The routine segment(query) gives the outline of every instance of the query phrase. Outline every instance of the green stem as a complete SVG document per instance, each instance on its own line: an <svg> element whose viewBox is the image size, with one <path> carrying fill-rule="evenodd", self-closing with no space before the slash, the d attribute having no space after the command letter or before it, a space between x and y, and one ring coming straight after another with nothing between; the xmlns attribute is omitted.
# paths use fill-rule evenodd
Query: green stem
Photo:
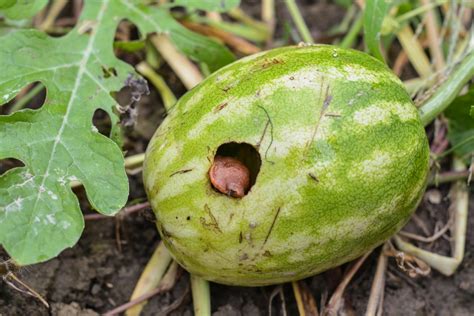
<svg viewBox="0 0 474 316"><path fill-rule="evenodd" d="M191 285L193 301L194 309L194 316L207 316L211 315L211 300L210 293L209 282L195 275L191 274Z"/></svg>
<svg viewBox="0 0 474 316"><path fill-rule="evenodd" d="M201 72L202 73L204 78L208 77L211 73L211 72L207 64L202 62L200 62L199 65Z"/></svg>
<svg viewBox="0 0 474 316"><path fill-rule="evenodd" d="M285 0L285 3L291 15L296 27L302 38L304 42L309 43L314 43L314 42L311 35L309 30L305 23L303 18L295 2L295 0Z"/></svg>
<svg viewBox="0 0 474 316"><path fill-rule="evenodd" d="M44 89L44 85L40 83L38 83L38 84L28 91L26 95L25 95L18 101L14 104L10 110L10 113L13 113L24 108L31 100L33 98L40 92Z"/></svg>
<svg viewBox="0 0 474 316"><path fill-rule="evenodd" d="M141 167L144 161L145 155L145 153L141 153L135 155L129 156L125 158L125 168L130 169Z"/></svg>
<svg viewBox="0 0 474 316"><path fill-rule="evenodd" d="M456 69L451 73L449 77L425 103L420 107L419 111L422 123L426 126L448 107L466 83L474 77L474 52L470 52Z"/></svg>
<svg viewBox="0 0 474 316"><path fill-rule="evenodd" d="M356 18L356 19L353 23L349 31L345 36L341 42L339 46L343 48L351 48L353 45L356 39L362 28L364 20L363 19L363 14L359 13Z"/></svg>

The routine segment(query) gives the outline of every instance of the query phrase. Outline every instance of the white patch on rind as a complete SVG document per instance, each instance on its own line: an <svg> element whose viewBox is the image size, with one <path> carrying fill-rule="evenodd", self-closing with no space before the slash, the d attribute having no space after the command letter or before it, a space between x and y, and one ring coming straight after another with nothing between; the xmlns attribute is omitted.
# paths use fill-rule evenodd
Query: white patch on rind
<svg viewBox="0 0 474 316"><path fill-rule="evenodd" d="M354 121L360 125L367 126L390 122L391 115L397 116L403 122L414 120L418 120L418 115L416 110L413 105L409 102L403 103L389 102L385 101L380 101L375 105L370 105L355 112L354 115Z"/></svg>
<svg viewBox="0 0 474 316"><path fill-rule="evenodd" d="M425 188L426 184L426 179L422 177L421 177L416 184L414 188L413 187L409 197L409 201L411 202L417 198L420 194L421 191Z"/></svg>
<svg viewBox="0 0 474 316"><path fill-rule="evenodd" d="M387 109L372 105L357 111L354 114L354 121L359 124L366 126L373 125L381 123L389 123L390 113Z"/></svg>
<svg viewBox="0 0 474 316"><path fill-rule="evenodd" d="M198 87L196 92L192 94L192 95L186 102L186 106L183 108L178 105L177 105L181 113L191 110L195 107L198 106L199 102L209 93L208 89L205 88L205 86L201 86L199 87Z"/></svg>
<svg viewBox="0 0 474 316"><path fill-rule="evenodd" d="M360 66L360 65L353 64L351 65L344 65L343 68L346 73L346 77L345 78L350 81L359 81L378 82L380 79L380 73L378 73ZM333 71L334 69L330 70Z"/></svg>
<svg viewBox="0 0 474 316"><path fill-rule="evenodd" d="M260 186L257 189L264 193L255 198L259 200L252 203L258 205L263 205L274 206L275 201L280 197L285 197L287 207L290 204L296 204L304 200L300 193L293 188L301 188L308 184L308 179L307 170L301 169L298 170L298 174L291 178L283 179L277 177L273 180L268 179L264 184L255 184ZM258 221L261 216L257 215L258 211L251 214L245 214L248 220Z"/></svg>
<svg viewBox="0 0 474 316"><path fill-rule="evenodd" d="M390 153L377 150L373 152L370 158L357 163L352 167L353 172L351 172L352 177L358 179L366 179L364 180L372 179L376 179L385 177L389 171L389 167L392 162L392 157Z"/></svg>
<svg viewBox="0 0 474 316"><path fill-rule="evenodd" d="M364 160L362 163L362 171L365 173L373 173L377 172L380 173L386 166L390 164L391 160L390 154L386 153L377 153L372 159Z"/></svg>
<svg viewBox="0 0 474 316"><path fill-rule="evenodd" d="M299 69L296 71L283 75L270 81L258 89L258 93L240 98L227 100L228 105L217 113L211 111L205 115L193 126L187 135L192 139L196 139L210 125L221 119L232 122L237 118L244 119L250 114L253 103L257 101L264 102L270 96L281 88L295 90L311 88L311 89L318 88L323 79L328 79L374 83L390 78L391 76L380 78L380 74L362 67L353 65L346 65L343 69L334 67L312 66ZM373 109L367 109L359 110L356 119L361 124L365 125L374 124L382 120L378 114L383 114L382 118L388 118L390 111L374 106ZM186 110L197 105L206 93L213 93L207 89L202 87L191 99L187 101Z"/></svg>
<svg viewBox="0 0 474 316"><path fill-rule="evenodd" d="M376 213L378 214L391 213L395 210L398 209L402 201L403 195L401 195L399 194L392 198L390 201L383 204L379 207L377 208Z"/></svg>
<svg viewBox="0 0 474 316"><path fill-rule="evenodd" d="M305 67L307 68L302 68L296 71L282 76L274 79L270 82L263 86L262 89L272 89L276 90L280 87L283 87L292 89L296 89L315 88L318 80L321 80L322 74L317 71L314 67Z"/></svg>
<svg viewBox="0 0 474 316"><path fill-rule="evenodd" d="M204 178L201 175L207 174L208 169L207 158L205 161L195 158L187 163L182 169L192 169L192 171L186 173L182 173L174 176L171 180L166 181L163 186L159 189L158 194L152 199L155 201L162 201L174 197L183 193L189 190L188 186L195 182L200 181Z"/></svg>
<svg viewBox="0 0 474 316"><path fill-rule="evenodd" d="M250 96L228 101L228 105L217 113L211 111L200 119L194 127L189 131L187 135L190 139L194 139L200 136L202 132L206 130L207 127L211 125L215 122L219 120L225 120L228 122L233 122L237 118L242 118L246 116L250 115L251 104L252 104L257 100L257 96Z"/></svg>
<svg viewBox="0 0 474 316"><path fill-rule="evenodd" d="M311 88L315 88L322 79L331 79L349 81L353 81L371 83L377 83L382 80L385 81L385 78L381 79L379 73L354 65L347 65L341 68L317 65L301 68L294 72L282 76L278 78L273 79L268 85L278 88L279 86L283 86L294 89Z"/></svg>
<svg viewBox="0 0 474 316"><path fill-rule="evenodd" d="M392 113L396 114L400 119L400 120L404 122L406 121L417 120L418 118L418 113L415 107L412 103L406 102L408 103L396 103L393 108L393 112Z"/></svg>
<svg viewBox="0 0 474 316"><path fill-rule="evenodd" d="M174 237L179 238L199 238L201 232L197 230L195 226L183 224L183 225L164 225L164 229L168 232ZM175 214L184 214L190 211L190 208L184 208L180 209L173 210L173 214L169 215L170 219L162 221L168 223L173 223L175 220Z"/></svg>
<svg viewBox="0 0 474 316"><path fill-rule="evenodd" d="M166 170L168 166L174 162L179 156L182 146L179 142L175 142L162 151L160 159L157 162L157 166L158 164L160 170Z"/></svg>
<svg viewBox="0 0 474 316"><path fill-rule="evenodd" d="M269 239L267 243L267 247L272 250L271 252L276 255L287 253L290 248L292 253L288 259L291 262L305 261L307 257L306 251L310 248L312 244L319 244L320 240L317 238L312 238L308 233L304 232L297 232L285 240L277 239Z"/></svg>
<svg viewBox="0 0 474 316"><path fill-rule="evenodd" d="M325 242L332 239L337 239L343 236L349 236L354 239L359 237L364 236L368 228L373 225L373 220L363 217L348 217L336 223L331 227L324 227L319 230L319 236L325 236L321 238L320 241ZM322 246L323 250L326 247Z"/></svg>
<svg viewBox="0 0 474 316"><path fill-rule="evenodd" d="M312 128L307 127L305 128L293 128L279 129L277 134L275 135L269 151L270 156L281 157L286 157L292 148L300 149L308 144L311 140L314 132ZM264 141L261 146L266 149L269 144L271 140L269 136L268 139L264 139Z"/></svg>
<svg viewBox="0 0 474 316"><path fill-rule="evenodd" d="M312 251L311 255L316 255L319 250L324 254L326 247L326 243L332 240L341 238L341 236L349 236L353 239L364 236L367 230L373 223L366 218L349 217L338 222L328 227L322 227L318 230L317 235L313 237L308 232L300 233L296 233L285 240L277 239L269 239L267 245L273 254L282 254L287 253L288 249L292 249L292 254L287 258L291 262L305 262L308 257L308 251Z"/></svg>

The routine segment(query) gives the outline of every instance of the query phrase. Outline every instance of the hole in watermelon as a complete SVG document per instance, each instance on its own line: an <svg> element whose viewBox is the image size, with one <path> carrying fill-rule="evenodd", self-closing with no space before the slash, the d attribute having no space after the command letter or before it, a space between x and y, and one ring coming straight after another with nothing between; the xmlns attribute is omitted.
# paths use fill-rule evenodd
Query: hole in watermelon
<svg viewBox="0 0 474 316"><path fill-rule="evenodd" d="M218 191L233 197L242 197L247 194L256 181L261 165L261 159L260 155L255 147L247 143L230 142L219 146L214 157L214 161L209 174L212 185Z"/></svg>

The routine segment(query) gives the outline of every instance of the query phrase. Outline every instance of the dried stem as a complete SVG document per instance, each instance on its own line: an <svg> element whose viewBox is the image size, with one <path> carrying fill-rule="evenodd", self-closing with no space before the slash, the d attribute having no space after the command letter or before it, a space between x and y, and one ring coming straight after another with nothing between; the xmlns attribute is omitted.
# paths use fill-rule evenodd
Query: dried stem
<svg viewBox="0 0 474 316"><path fill-rule="evenodd" d="M190 289L189 284L188 284L185 289L184 291L179 298L177 298L174 302L167 306L158 313L158 316L165 316L167 315L178 308L183 304L185 299L189 293Z"/></svg>
<svg viewBox="0 0 474 316"><path fill-rule="evenodd" d="M203 78L197 67L186 57L178 51L166 35L156 35L151 37L151 41L163 58L173 70L183 83L186 88L189 89L193 88L196 85L203 80Z"/></svg>
<svg viewBox="0 0 474 316"><path fill-rule="evenodd" d="M381 251L378 259L377 266L375 274L370 293L366 314L366 316L375 316L378 310L382 310L382 302L384 293L385 281L385 276L387 268L388 262L387 256L385 255L384 251L387 247L387 242Z"/></svg>
<svg viewBox="0 0 474 316"><path fill-rule="evenodd" d="M131 301L150 292L157 287L166 271L172 260L171 256L163 242L160 242L142 273L136 285L131 297ZM143 301L142 303L138 304L131 308L127 309L126 316L138 316L147 302Z"/></svg>
<svg viewBox="0 0 474 316"><path fill-rule="evenodd" d="M402 251L406 252L422 260L445 275L449 276L453 274L461 263L464 256L464 252L467 224L467 216L469 199L467 185L462 181L458 181L453 186L450 192L450 196L452 201L450 208L454 213L453 237L454 243L453 248L453 253L452 257L447 257L424 250L404 241L399 236L394 236L394 239L398 248ZM464 163L460 160L456 158L454 160L454 167L455 171L461 171L465 169Z"/></svg>
<svg viewBox="0 0 474 316"><path fill-rule="evenodd" d="M410 239L416 240L421 242L430 243L435 241L447 232L448 230L452 225L452 223L450 219L445 225L445 226L431 236L429 237L425 237L410 233L409 232L401 231L397 234L399 234Z"/></svg>
<svg viewBox="0 0 474 316"><path fill-rule="evenodd" d="M466 179L468 178L470 174L470 170L465 170L463 171L451 171L445 172L431 176L428 182L428 185L432 185L437 186L440 184L442 184L456 181Z"/></svg>
<svg viewBox="0 0 474 316"><path fill-rule="evenodd" d="M353 264L344 276L343 279L338 286L331 297L327 305L325 310L325 314L330 315L336 315L340 307L342 297L347 286L355 274L360 268L364 261L365 261L372 251L369 251L364 255L357 260L355 264Z"/></svg>
<svg viewBox="0 0 474 316"><path fill-rule="evenodd" d="M262 11L261 15L262 19L265 23L267 25L267 29L269 33L267 42L267 46L270 46L272 41L275 29L276 24L275 15L275 1L273 0L262 0Z"/></svg>
<svg viewBox="0 0 474 316"><path fill-rule="evenodd" d="M296 303L297 301L297 306L299 314L299 316L306 316L305 308L304 305L298 281L292 281L292 287L295 297Z"/></svg>
<svg viewBox="0 0 474 316"><path fill-rule="evenodd" d="M445 68L445 63L443 54L441 49L440 40L438 29L433 9L429 9L431 10L427 11L425 17L426 21L427 35L429 43L430 51L436 70L440 72ZM422 5L429 5L431 1L427 0L421 0Z"/></svg>
<svg viewBox="0 0 474 316"><path fill-rule="evenodd" d="M188 28L194 31L204 35L213 37L217 38L221 40L237 51L243 54L248 55L256 53L261 51L261 49L246 40L236 36L230 33L212 26L208 26L188 21L183 21L182 24Z"/></svg>
<svg viewBox="0 0 474 316"><path fill-rule="evenodd" d="M27 284L18 278L14 273L10 272L8 272L3 278L7 284L8 284L15 289L21 292L36 298L44 305L48 308L49 308L49 304L48 303L42 296L31 287ZM19 288L15 283L19 284L20 286L24 288L24 289Z"/></svg>
<svg viewBox="0 0 474 316"><path fill-rule="evenodd" d="M129 215L133 213L137 212L150 207L150 203L148 202L145 202L141 203L126 207L121 210L116 216L122 216ZM88 214L84 215L84 220L94 220L109 219L114 218L113 216L109 216L101 214Z"/></svg>
<svg viewBox="0 0 474 316"><path fill-rule="evenodd" d="M295 296L296 301L299 314L299 316L318 316L319 314L316 302L311 292L307 287L303 280L299 281L292 281L292 285Z"/></svg>
<svg viewBox="0 0 474 316"><path fill-rule="evenodd" d="M68 2L67 0L55 0L52 4L50 8L46 17L38 28L43 31L47 31L53 26L56 19Z"/></svg>
<svg viewBox="0 0 474 316"><path fill-rule="evenodd" d="M406 25L397 33L397 37L404 50L407 54L410 61L415 69L421 77L426 78L430 76L432 72L430 63L428 58L424 52L423 48L417 39L410 26Z"/></svg>
<svg viewBox="0 0 474 316"><path fill-rule="evenodd" d="M110 316L117 315L133 307L134 306L143 302L158 294L169 291L173 287L175 283L177 271L173 270L172 265L164 277L162 282L159 287L150 292L147 293L135 299L112 310L105 313L104 316ZM174 277L174 281L172 281L173 279ZM166 278L166 283L165 281Z"/></svg>

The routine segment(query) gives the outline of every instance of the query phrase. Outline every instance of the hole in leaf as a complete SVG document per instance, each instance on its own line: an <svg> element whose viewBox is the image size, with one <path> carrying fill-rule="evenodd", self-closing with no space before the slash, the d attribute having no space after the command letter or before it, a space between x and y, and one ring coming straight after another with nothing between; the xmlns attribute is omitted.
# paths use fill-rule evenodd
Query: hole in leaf
<svg viewBox="0 0 474 316"><path fill-rule="evenodd" d="M141 98L145 95L149 95L149 90L148 86L147 81L140 77L129 74L124 83L124 87L116 94L116 99L120 105L118 113L120 118L121 125L127 129L129 129L134 126L137 120L138 112L136 107Z"/></svg>
<svg viewBox="0 0 474 316"><path fill-rule="evenodd" d="M101 66L102 71L104 78L108 78L112 76L116 77L117 76L117 72L115 68L113 67L109 67L107 68L103 66Z"/></svg>
<svg viewBox="0 0 474 316"><path fill-rule="evenodd" d="M230 142L219 146L214 157L213 164L209 173L212 186L218 191L233 197L242 197L247 194L256 181L262 163L260 155L254 146L247 143Z"/></svg>
<svg viewBox="0 0 474 316"><path fill-rule="evenodd" d="M141 34L138 29L130 20L124 19L119 24L115 35L114 48L114 52L117 58L121 59L125 61L130 64L135 65L142 61L144 58L141 53L145 48L145 43L144 38Z"/></svg>
<svg viewBox="0 0 474 316"><path fill-rule="evenodd" d="M19 167L24 167L25 165L23 162L17 159L13 158L7 158L5 159L0 159L0 176L6 173L8 170Z"/></svg>
<svg viewBox="0 0 474 316"><path fill-rule="evenodd" d="M40 82L34 82L21 89L19 93L9 102L4 107L0 107L0 114L7 115L15 112L22 109L26 108L35 109L39 109L44 104L46 97L46 89L44 85Z"/></svg>
<svg viewBox="0 0 474 316"><path fill-rule="evenodd" d="M97 109L94 113L92 121L92 123L95 129L100 133L105 136L109 137L111 132L111 120L108 114L108 113L101 109Z"/></svg>

